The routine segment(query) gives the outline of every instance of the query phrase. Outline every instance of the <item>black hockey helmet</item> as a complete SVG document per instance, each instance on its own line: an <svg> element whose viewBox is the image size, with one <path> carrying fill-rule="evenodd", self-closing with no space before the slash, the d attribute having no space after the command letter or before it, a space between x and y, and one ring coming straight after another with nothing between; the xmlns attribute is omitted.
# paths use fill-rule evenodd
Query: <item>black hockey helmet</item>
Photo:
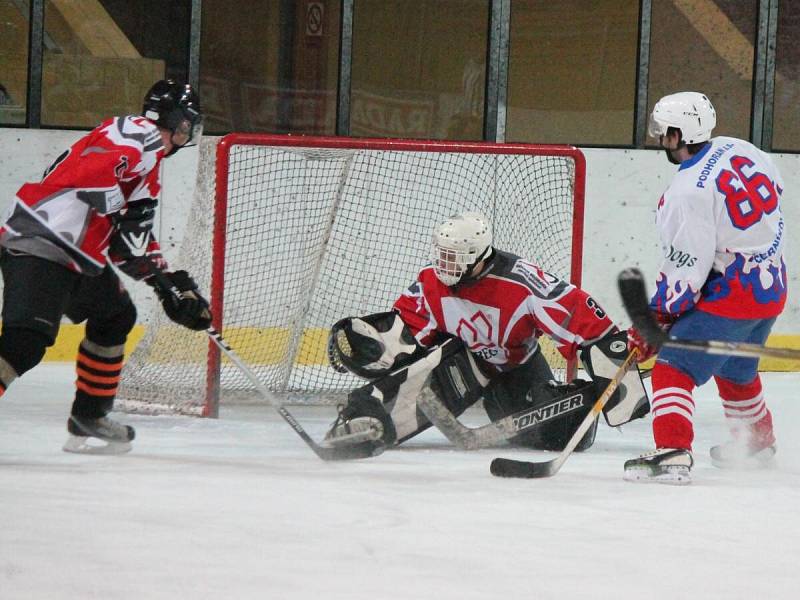
<svg viewBox="0 0 800 600"><path fill-rule="evenodd" d="M196 90L189 84L181 85L170 79L165 79L157 82L151 87L144 98L142 115L149 119L159 126L172 132L174 146L171 154L181 147L197 144L202 133L202 117L199 96Z"/></svg>

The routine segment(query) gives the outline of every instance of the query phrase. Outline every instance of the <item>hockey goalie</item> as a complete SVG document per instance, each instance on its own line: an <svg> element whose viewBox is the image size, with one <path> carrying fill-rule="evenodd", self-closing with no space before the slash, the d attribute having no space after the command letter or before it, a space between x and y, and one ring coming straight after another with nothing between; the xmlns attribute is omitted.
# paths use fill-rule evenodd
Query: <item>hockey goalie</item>
<svg viewBox="0 0 800 600"><path fill-rule="evenodd" d="M342 319L333 326L327 347L331 366L340 371L350 371L370 382L351 392L325 438L332 445L362 442L370 438L388 447L400 444L434 424L458 446L468 449L489 446L505 440L536 449L559 450L565 446L627 355L626 332L620 332L599 305L588 293L519 257L492 246L491 224L482 214L466 212L447 219L435 229L430 262L388 312ZM606 423L616 427L649 413L649 405L638 370L631 370L604 409ZM580 358L590 379L558 383L538 344L540 336L547 335L566 359ZM469 429L456 418L480 399L492 424ZM587 450L595 442L596 420L576 449Z"/></svg>

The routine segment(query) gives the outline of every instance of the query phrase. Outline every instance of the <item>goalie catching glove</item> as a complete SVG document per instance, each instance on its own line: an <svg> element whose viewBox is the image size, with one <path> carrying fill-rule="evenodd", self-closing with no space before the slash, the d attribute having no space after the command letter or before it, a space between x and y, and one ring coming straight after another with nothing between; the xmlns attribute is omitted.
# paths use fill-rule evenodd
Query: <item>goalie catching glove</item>
<svg viewBox="0 0 800 600"><path fill-rule="evenodd" d="M337 371L343 373L348 371L369 380L384 376L393 370L408 364L425 353L408 330L403 322L395 312L390 311L361 317L351 317L342 319L333 325L328 342L328 356L331 366Z"/></svg>
<svg viewBox="0 0 800 600"><path fill-rule="evenodd" d="M154 289L159 297L166 315L173 321L187 328L198 331L208 329L211 325L212 317L207 300L201 295L195 282L186 271L180 270L173 272L164 272L150 277L147 281Z"/></svg>

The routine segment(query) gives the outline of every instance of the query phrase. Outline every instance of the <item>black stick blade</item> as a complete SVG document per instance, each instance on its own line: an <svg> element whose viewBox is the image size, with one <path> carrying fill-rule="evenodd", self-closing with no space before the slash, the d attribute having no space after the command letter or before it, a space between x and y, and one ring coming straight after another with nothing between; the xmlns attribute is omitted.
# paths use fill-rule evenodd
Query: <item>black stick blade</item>
<svg viewBox="0 0 800 600"><path fill-rule="evenodd" d="M667 336L658 324L649 307L649 301L642 272L635 268L627 268L618 275L618 287L624 307L634 326L648 344L659 349L667 339Z"/></svg>
<svg viewBox="0 0 800 600"><path fill-rule="evenodd" d="M552 473L552 466L554 461L536 462L519 461L511 459L501 458L494 458L490 465L490 470L491 474L498 477L515 478L538 478L549 477Z"/></svg>

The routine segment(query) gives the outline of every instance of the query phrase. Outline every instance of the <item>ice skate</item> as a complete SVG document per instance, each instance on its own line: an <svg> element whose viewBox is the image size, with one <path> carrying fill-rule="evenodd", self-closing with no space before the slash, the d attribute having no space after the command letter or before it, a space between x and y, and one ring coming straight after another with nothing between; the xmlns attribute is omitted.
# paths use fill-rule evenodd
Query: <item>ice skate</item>
<svg viewBox="0 0 800 600"><path fill-rule="evenodd" d="M776 453L776 445L773 439L772 443L756 444L734 439L722 444L714 446L710 449L712 465L718 468L729 469L757 469L770 467L774 462L774 457Z"/></svg>
<svg viewBox="0 0 800 600"><path fill-rule="evenodd" d="M624 480L635 482L652 482L676 485L685 485L691 483L690 471L693 464L693 459L690 451L684 449L662 448L625 462L624 469Z"/></svg>
<svg viewBox="0 0 800 600"><path fill-rule="evenodd" d="M73 415L69 419L67 425L69 436L63 447L64 452L87 454L120 454L129 452L132 448L131 442L135 437L135 430L130 426L121 424L106 416L94 419L77 417Z"/></svg>
<svg viewBox="0 0 800 600"><path fill-rule="evenodd" d="M346 410L340 407L338 417L325 436L325 441L332 446L348 445L368 441L376 441L382 438L383 434L383 425L377 418L366 416L361 416L348 419Z"/></svg>

